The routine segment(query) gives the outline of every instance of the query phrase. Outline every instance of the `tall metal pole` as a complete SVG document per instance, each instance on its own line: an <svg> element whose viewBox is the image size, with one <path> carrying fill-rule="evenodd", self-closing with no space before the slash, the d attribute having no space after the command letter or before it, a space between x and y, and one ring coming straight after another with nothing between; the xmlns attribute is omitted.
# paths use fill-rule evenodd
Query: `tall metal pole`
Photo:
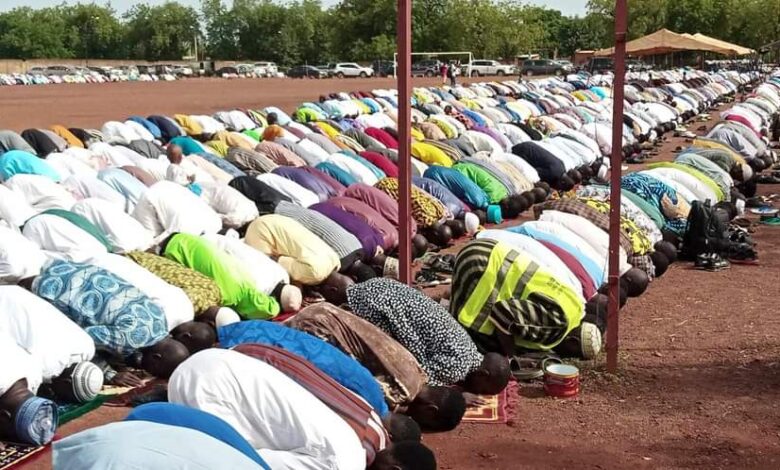
<svg viewBox="0 0 780 470"><path fill-rule="evenodd" d="M411 271L411 165L410 157L411 145L411 114L410 109L411 87L411 20L412 0L398 0L397 37L397 81L399 109L398 114L398 127L399 145L398 154L399 176L399 278L401 282L410 285L412 280Z"/></svg>
<svg viewBox="0 0 780 470"><path fill-rule="evenodd" d="M615 39L614 60L615 74L613 86L613 122L612 137L610 209L609 218L609 273L608 277L609 289L609 296L607 326L607 371L613 373L617 370L618 350L618 332L619 288L619 259L620 253L619 249L621 193L621 177L624 99L625 61L626 38L627 32L627 0L616 0L615 17Z"/></svg>

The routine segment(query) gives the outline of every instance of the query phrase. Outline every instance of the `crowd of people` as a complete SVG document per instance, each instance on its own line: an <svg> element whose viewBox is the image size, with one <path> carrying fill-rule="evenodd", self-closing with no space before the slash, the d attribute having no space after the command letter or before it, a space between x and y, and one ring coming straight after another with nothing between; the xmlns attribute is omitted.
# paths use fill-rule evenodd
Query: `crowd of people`
<svg viewBox="0 0 780 470"><path fill-rule="evenodd" d="M0 439L43 446L57 430L57 404L91 402L105 385L139 386L145 374L167 380L167 402L141 405L124 420L71 435L54 443L54 468L109 468L112 462L133 462L136 466L178 462L210 468L436 468L435 455L421 443L421 433L457 428L468 406L503 390L516 372L518 359L530 350L591 360L600 353L605 327L609 196L608 175L612 122L611 90L583 76L523 82L509 81L413 90L412 199L414 257L450 244L453 239L471 237L451 264L451 294L442 303L397 280L399 231L398 194L397 94L392 90L332 94L301 105L291 116L277 108L228 110L210 115L135 116L91 129L64 127L0 132L0 301L0 342L5 364L0 370ZM627 161L644 161L668 131L719 104L738 99L706 137L697 138L674 159L622 177L620 249L621 303L640 294L676 260L680 247L695 248L696 263L704 268L722 268L725 259L755 256L747 236L714 248L689 230L690 213L705 207L734 218L755 190L756 175L776 161L766 138L780 107L780 78L730 72L706 73L688 70L632 78L627 85L622 152ZM536 221L486 230L483 226L513 219L531 208Z"/></svg>

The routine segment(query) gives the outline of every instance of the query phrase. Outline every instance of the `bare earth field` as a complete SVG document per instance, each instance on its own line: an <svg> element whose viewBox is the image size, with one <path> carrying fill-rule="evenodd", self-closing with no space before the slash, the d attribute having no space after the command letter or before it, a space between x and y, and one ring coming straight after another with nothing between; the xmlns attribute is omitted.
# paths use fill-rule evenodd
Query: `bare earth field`
<svg viewBox="0 0 780 470"><path fill-rule="evenodd" d="M578 399L565 401L546 398L538 385L522 385L512 419L507 425L464 424L451 433L425 436L424 441L434 449L442 469L544 469L582 468L605 469L737 468L762 469L780 468L780 323L778 306L780 262L780 228L759 226L754 236L759 245L761 266L736 266L719 273L698 272L685 263L677 263L640 298L631 300L620 316L620 373L614 376L604 373L602 361L585 365L582 393ZM391 79L301 81L302 80L198 80L168 83L138 83L0 88L0 128L20 129L57 123L82 126L98 126L107 120L136 114L205 113L236 107L279 106L286 110L326 92L395 86ZM125 416L127 409L103 407L59 429L60 437ZM674 148L686 143L671 137L656 160L670 160ZM46 455L23 468L50 469L50 457ZM761 186L761 193L780 192L772 186ZM415 83L438 84L437 78Z"/></svg>

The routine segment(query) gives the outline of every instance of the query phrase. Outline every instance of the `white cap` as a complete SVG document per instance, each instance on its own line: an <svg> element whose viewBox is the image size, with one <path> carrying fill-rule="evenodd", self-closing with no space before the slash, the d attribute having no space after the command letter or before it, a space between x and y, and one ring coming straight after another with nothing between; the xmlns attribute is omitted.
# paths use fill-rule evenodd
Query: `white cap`
<svg viewBox="0 0 780 470"><path fill-rule="evenodd" d="M240 317L235 311L228 307L221 307L218 311L215 321L217 328L242 321Z"/></svg>
<svg viewBox="0 0 780 470"><path fill-rule="evenodd" d="M479 227L479 219L476 214L470 212L465 214L464 219L465 226L467 234L471 236L475 235Z"/></svg>

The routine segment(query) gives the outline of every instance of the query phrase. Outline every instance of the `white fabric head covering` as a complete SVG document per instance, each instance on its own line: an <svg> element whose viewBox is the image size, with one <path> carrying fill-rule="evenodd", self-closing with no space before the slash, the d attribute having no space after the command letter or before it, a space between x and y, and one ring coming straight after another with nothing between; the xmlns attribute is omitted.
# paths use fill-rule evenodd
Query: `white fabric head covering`
<svg viewBox="0 0 780 470"><path fill-rule="evenodd" d="M477 231L479 227L479 219L477 215L470 212L465 214L464 220L467 234L472 237Z"/></svg>
<svg viewBox="0 0 780 470"><path fill-rule="evenodd" d="M280 295L280 305L283 312L296 312L301 309L302 301L302 295L301 291L298 287L288 284L282 288Z"/></svg>
<svg viewBox="0 0 780 470"><path fill-rule="evenodd" d="M234 323L240 322L241 318L235 311L228 307L221 307L218 311L217 315L215 320L217 328Z"/></svg>

